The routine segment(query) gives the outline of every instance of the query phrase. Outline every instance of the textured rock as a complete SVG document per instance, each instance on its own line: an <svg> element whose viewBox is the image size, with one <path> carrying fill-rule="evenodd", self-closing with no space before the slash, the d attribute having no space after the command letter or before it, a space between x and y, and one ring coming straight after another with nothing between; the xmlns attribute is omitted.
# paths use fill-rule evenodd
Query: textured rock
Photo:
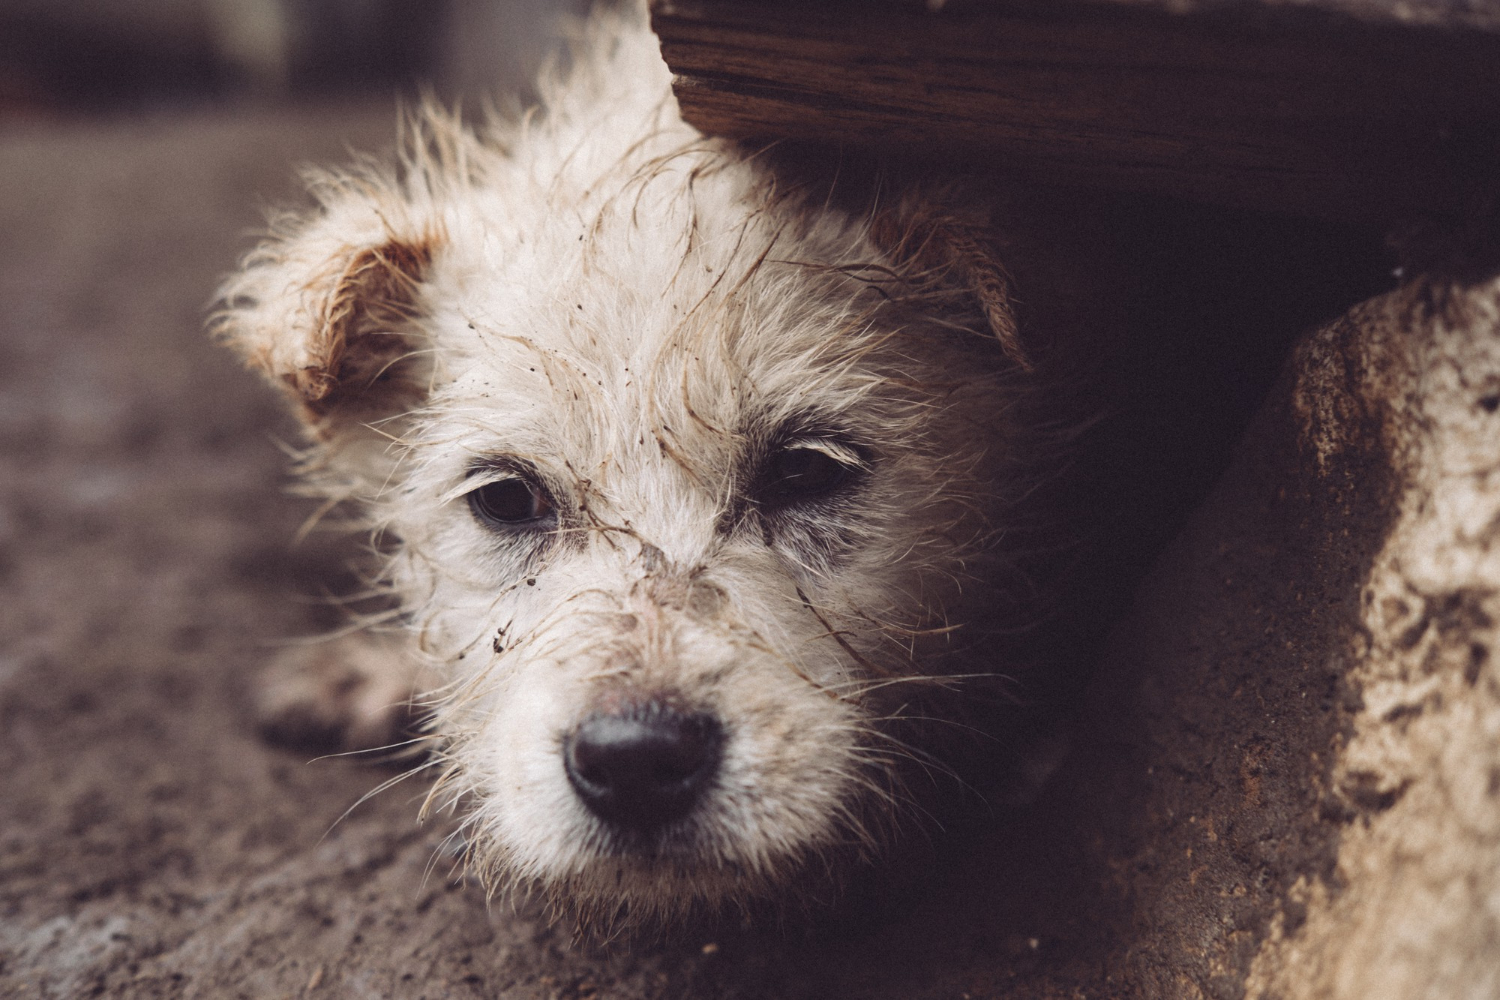
<svg viewBox="0 0 1500 1000"><path fill-rule="evenodd" d="M1108 891L1092 911L1073 911L1110 939L1102 960L1105 981L1130 996L1297 998L1479 998L1500 995L1500 693L1493 660L1500 592L1500 281L1468 288L1423 280L1363 304L1305 340L1241 447L1237 462L1155 568L1119 631L1081 728L1083 745L1058 792L1076 810L1078 855Z"/></svg>
<svg viewBox="0 0 1500 1000"><path fill-rule="evenodd" d="M1301 351L1294 406L1322 467L1361 442L1375 425L1401 484L1395 517L1362 591L1360 623L1345 681L1361 703L1332 773L1334 791L1359 818L1344 827L1333 872L1296 883L1288 907L1307 916L1298 930L1281 914L1256 961L1248 995L1255 997L1392 998L1487 998L1500 995L1500 678L1495 657L1500 623L1500 281L1471 288L1423 285L1372 301L1312 339Z"/></svg>

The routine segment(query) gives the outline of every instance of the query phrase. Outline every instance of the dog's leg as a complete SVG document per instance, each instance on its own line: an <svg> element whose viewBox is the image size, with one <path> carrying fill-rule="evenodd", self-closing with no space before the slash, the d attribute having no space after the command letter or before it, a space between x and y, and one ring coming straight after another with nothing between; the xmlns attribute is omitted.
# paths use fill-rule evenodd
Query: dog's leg
<svg viewBox="0 0 1500 1000"><path fill-rule="evenodd" d="M255 722L265 737L278 744L348 751L386 747L404 740L413 720L411 700L416 692L416 668L401 639L358 633L287 650L271 661L263 671L254 698Z"/></svg>

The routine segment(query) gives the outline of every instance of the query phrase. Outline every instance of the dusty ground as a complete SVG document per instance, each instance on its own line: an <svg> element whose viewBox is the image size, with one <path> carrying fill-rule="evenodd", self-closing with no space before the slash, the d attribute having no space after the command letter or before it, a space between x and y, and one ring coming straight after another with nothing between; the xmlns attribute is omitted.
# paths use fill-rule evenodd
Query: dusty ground
<svg viewBox="0 0 1500 1000"><path fill-rule="evenodd" d="M883 914L852 913L813 932L698 928L673 941L583 946L521 900L495 900L451 877L442 824L417 825L415 779L345 812L394 771L347 759L316 759L263 744L247 722L247 683L273 643L328 626L317 592L340 563L322 540L288 544L309 510L282 492L284 459L266 428L285 428L276 399L201 335L203 311L216 280L246 246L258 203L291 196L288 163L383 143L392 117L385 106L291 116L203 116L112 124L11 127L0 139L0 761L0 995L23 997L871 997L1240 997L1259 953L1263 981L1281 969L1266 942L1297 942L1309 886L1324 887L1312 910L1319 938L1337 942L1339 926L1320 915L1342 886L1340 843L1392 807L1385 788L1334 771L1364 704L1349 664L1362 632L1360 594L1393 516L1394 473L1351 424L1337 454L1313 456L1284 384L1227 476L1141 589L1079 727L1079 750L1037 807L952 831L922 883Z"/></svg>

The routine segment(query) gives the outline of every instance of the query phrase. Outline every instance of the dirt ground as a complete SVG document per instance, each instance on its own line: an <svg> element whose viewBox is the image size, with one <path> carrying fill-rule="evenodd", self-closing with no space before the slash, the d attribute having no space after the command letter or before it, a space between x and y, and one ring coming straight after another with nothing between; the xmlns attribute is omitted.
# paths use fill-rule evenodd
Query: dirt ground
<svg viewBox="0 0 1500 1000"><path fill-rule="evenodd" d="M368 790L400 772L352 759L319 759L264 744L247 721L247 685L273 644L327 627L318 592L341 564L325 540L289 543L310 510L284 493L284 458L268 428L289 432L273 396L201 333L213 285L247 246L259 205L293 196L288 164L388 142L393 118L386 104L285 114L193 115L116 123L10 126L0 140L0 761L0 995L22 997L739 998L1236 997L1293 884L1330 873L1340 834L1362 808L1329 798L1327 772L1358 704L1344 684L1342 650L1357 621L1359 586L1389 517L1379 475L1358 456L1312 483L1276 407L1212 499L1158 566L1120 631L1066 771L1037 807L949 832L930 869L889 908L803 928L695 928L670 941L583 945L524 900L493 899L453 876L444 823L417 824L418 778L360 802Z"/></svg>

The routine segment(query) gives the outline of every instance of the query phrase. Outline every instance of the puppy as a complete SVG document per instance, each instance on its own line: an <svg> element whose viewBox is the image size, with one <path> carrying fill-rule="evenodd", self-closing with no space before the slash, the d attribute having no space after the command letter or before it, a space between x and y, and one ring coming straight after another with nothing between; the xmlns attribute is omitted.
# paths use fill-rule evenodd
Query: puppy
<svg viewBox="0 0 1500 1000"><path fill-rule="evenodd" d="M701 135L681 119L644 13L596 16L567 71L542 80L540 107L475 131L431 108L414 115L395 161L315 175L315 210L283 218L224 287L215 333L291 398L308 432L299 475L319 497L354 510L379 559L374 581L397 607L366 632L289 656L272 670L266 713L282 727L322 727L365 746L391 737L399 703L418 705L442 772L429 800L459 808L470 865L492 886L536 888L583 921L615 926L679 920L692 912L830 897L848 870L885 852L923 813L976 709L1007 700L1020 663L1005 652L1034 616L1040 591L1026 498L1036 496L1060 440L1029 415L1036 388L1011 311L1008 279L974 223L907 196L852 212L775 173L759 155Z"/></svg>

